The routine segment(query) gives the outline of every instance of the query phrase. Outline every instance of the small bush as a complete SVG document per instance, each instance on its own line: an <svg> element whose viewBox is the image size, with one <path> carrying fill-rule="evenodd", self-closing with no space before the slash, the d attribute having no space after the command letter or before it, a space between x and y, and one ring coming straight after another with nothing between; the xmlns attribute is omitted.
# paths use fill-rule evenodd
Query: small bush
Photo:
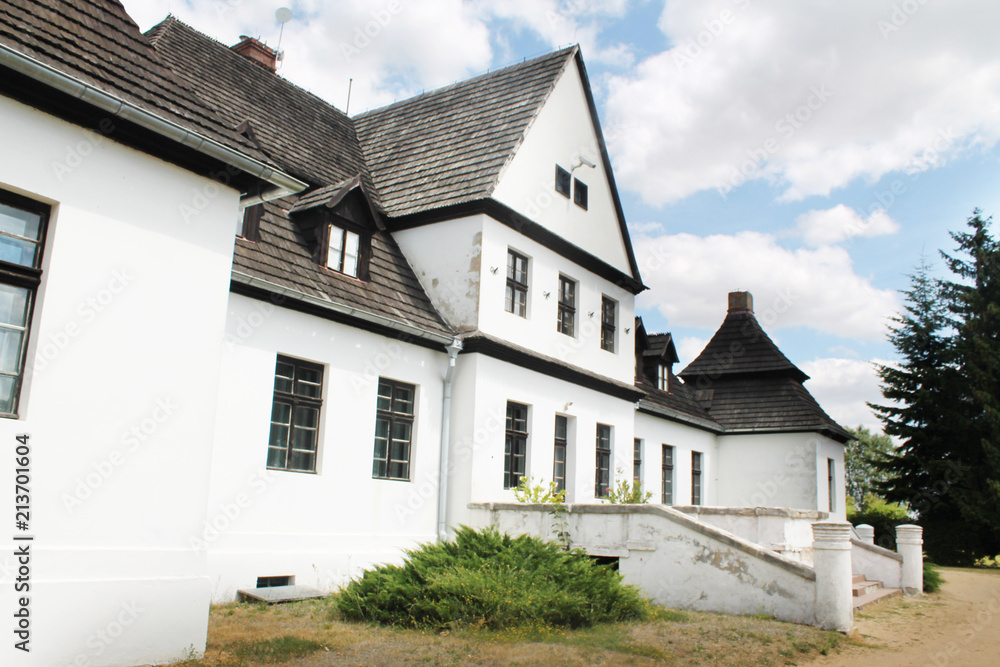
<svg viewBox="0 0 1000 667"><path fill-rule="evenodd" d="M518 502L531 503L563 503L565 499L565 490L558 490L556 486L555 482L549 482L547 486L542 482L535 483L534 478L521 476L518 486L513 489L515 497Z"/></svg>
<svg viewBox="0 0 1000 667"><path fill-rule="evenodd" d="M620 575L608 567L595 565L581 550L565 551L559 545L528 536L512 537L492 529L478 531L463 527L457 531L455 541L429 545L407 552L406 562L402 566L386 565L367 572L344 589L336 602L340 611L347 619L410 627L439 627L455 625L473 625L496 629L529 626L585 627L598 623L643 618L648 614L648 605L635 588L622 583Z"/></svg>
<svg viewBox="0 0 1000 667"><path fill-rule="evenodd" d="M936 565L925 560L923 564L923 589L925 593L933 593L939 590L943 582L940 571Z"/></svg>
<svg viewBox="0 0 1000 667"><path fill-rule="evenodd" d="M896 503L890 503L876 494L868 494L861 508L856 508L849 497L847 511L847 519L854 526L865 524L873 526L875 533L875 544L891 550L895 550L895 530L896 526L913 522L906 508Z"/></svg>

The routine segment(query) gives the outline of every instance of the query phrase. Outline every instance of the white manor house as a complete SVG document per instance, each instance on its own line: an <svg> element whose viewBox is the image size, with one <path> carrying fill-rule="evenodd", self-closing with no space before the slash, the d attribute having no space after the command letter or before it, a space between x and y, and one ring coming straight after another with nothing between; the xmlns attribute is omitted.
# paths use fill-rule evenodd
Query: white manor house
<svg viewBox="0 0 1000 667"><path fill-rule="evenodd" d="M855 607L892 589L920 590L920 528L901 527L898 553L881 549L845 523L843 451L849 437L807 393L807 376L780 352L756 320L750 293L719 294L719 330L696 360L681 370L671 334L646 331L633 306L642 284L579 47L568 48L352 117L275 73L276 52L251 37L227 47L170 16L143 36L116 0L10 0L0 8L0 431L0 478L9 492L20 475L30 477L27 522L15 530L0 563L3 612L16 633L0 650L0 664L125 665L169 662L204 650L210 603L236 600L237 591L294 585L333 591L373 564L401 559L403 550L448 536L462 524L552 536L548 506L516 503L513 490L524 476L565 489L572 544L617 564L624 577L662 605L737 613L766 611L779 618L847 630ZM649 505L614 505L601 499L622 478L653 492Z"/></svg>

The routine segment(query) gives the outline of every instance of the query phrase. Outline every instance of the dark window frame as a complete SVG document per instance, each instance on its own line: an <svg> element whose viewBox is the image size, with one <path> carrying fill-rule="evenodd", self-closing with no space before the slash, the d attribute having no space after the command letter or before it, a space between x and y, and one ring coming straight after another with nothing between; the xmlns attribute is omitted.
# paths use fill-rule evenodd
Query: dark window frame
<svg viewBox="0 0 1000 667"><path fill-rule="evenodd" d="M376 405L376 417L372 475L373 479L400 481L411 481L411 464L417 387L412 384L381 378L378 383ZM403 426L407 435L405 439L397 436L397 426ZM385 440L384 456L379 455L379 440ZM380 424L385 424L385 437L380 439L379 432ZM388 398L388 410L383 407L385 398ZM398 446L403 447L399 456L393 454L399 450ZM404 398L404 392L409 392L409 401ZM382 393L384 389L388 390L387 394Z"/></svg>
<svg viewBox="0 0 1000 667"><path fill-rule="evenodd" d="M507 273L505 299L505 311L523 318L527 318L527 303L529 258L511 249L508 249L507 260ZM523 264L523 268L519 270L518 266L519 262ZM519 274L523 275L523 280L518 279ZM517 299L520 294L520 301Z"/></svg>
<svg viewBox="0 0 1000 667"><path fill-rule="evenodd" d="M247 241L257 243L260 239L260 222L263 215L263 204L256 204L243 209L242 221L237 236Z"/></svg>
<svg viewBox="0 0 1000 667"><path fill-rule="evenodd" d="M602 295L601 318L601 349L613 353L615 352L615 337L617 317L617 302L605 295Z"/></svg>
<svg viewBox="0 0 1000 667"><path fill-rule="evenodd" d="M573 199L575 204L584 210L588 210L588 186L577 178L573 178Z"/></svg>
<svg viewBox="0 0 1000 667"><path fill-rule="evenodd" d="M28 350L35 306L42 273L41 267L52 207L43 203L15 193L0 189L0 204L34 215L38 216L38 237L34 238L19 235L12 232L0 232L2 236L10 238L16 242L34 244L34 250L31 265L0 260L0 283L26 292L23 312L24 318L23 326L12 323L0 325L0 329L20 333L20 349L16 358L16 367L14 371L0 371L0 377L11 378L10 401L10 411L5 411L0 408L0 418L18 419Z"/></svg>
<svg viewBox="0 0 1000 667"><path fill-rule="evenodd" d="M352 225L342 224L340 220L327 223L325 241L323 248L322 265L329 270L342 275L362 280L367 272L367 260L370 249L370 236L365 232L358 229ZM357 236L357 254L354 273L344 271L344 265L347 255L347 243L348 233ZM330 266L330 247L335 229L341 234L341 246L337 266Z"/></svg>
<svg viewBox="0 0 1000 667"><path fill-rule="evenodd" d="M571 196L572 177L570 172L557 164L555 167L555 191L569 199Z"/></svg>
<svg viewBox="0 0 1000 667"><path fill-rule="evenodd" d="M568 417L556 414L555 421L553 461L553 481L557 491L566 491L566 471L568 444Z"/></svg>
<svg viewBox="0 0 1000 667"><path fill-rule="evenodd" d="M610 472L611 468L611 448L612 426L598 423L596 427L595 462L595 498L606 498L611 482Z"/></svg>
<svg viewBox="0 0 1000 667"><path fill-rule="evenodd" d="M828 458L828 500L829 512L832 512L836 511L835 496L836 498L835 478L836 464L834 458Z"/></svg>
<svg viewBox="0 0 1000 667"><path fill-rule="evenodd" d="M633 484L637 487L641 485L642 477L642 439L635 438L633 448Z"/></svg>
<svg viewBox="0 0 1000 667"><path fill-rule="evenodd" d="M695 506L701 505L703 501L703 471L702 467L703 463L703 453L695 451L693 451L691 460L692 462L692 486L691 490L692 500L691 504Z"/></svg>
<svg viewBox="0 0 1000 667"><path fill-rule="evenodd" d="M528 432L528 406L514 402L508 400L506 411L505 448L504 463L504 489L512 489L518 487L521 479L526 473L526 463Z"/></svg>
<svg viewBox="0 0 1000 667"><path fill-rule="evenodd" d="M557 313L557 331L571 337L575 337L576 301L576 292L577 282L563 275L559 275L559 285Z"/></svg>
<svg viewBox="0 0 1000 667"><path fill-rule="evenodd" d="M323 365L278 354L275 366L275 383L272 402L271 427L268 444L267 468L273 470L308 473L316 473L318 465L319 451L319 437L321 426L323 402L322 398L325 370ZM311 454L313 464L308 467L292 467L289 462L295 452ZM312 448L294 447L296 432L313 432ZM299 410L316 410L315 428L304 426L299 416ZM283 446L275 446L275 427L286 427L288 432ZM289 405L289 422L275 422L278 411L278 405ZM300 384L318 387L319 397L313 396L299 392ZM283 464L272 463L272 450L284 451ZM278 374L281 364L293 366L291 378ZM303 371L310 371L318 373L318 382L311 382L303 379ZM291 392L279 389L280 382L285 379L291 379Z"/></svg>
<svg viewBox="0 0 1000 667"><path fill-rule="evenodd" d="M674 469L675 449L672 445L662 444L661 455L661 503L665 505L674 505Z"/></svg>

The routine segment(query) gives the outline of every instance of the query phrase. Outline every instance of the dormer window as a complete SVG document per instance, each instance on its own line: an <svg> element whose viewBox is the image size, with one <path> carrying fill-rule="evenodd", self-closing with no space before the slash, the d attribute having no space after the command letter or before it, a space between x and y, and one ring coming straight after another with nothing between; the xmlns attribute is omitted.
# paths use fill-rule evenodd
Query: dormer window
<svg viewBox="0 0 1000 667"><path fill-rule="evenodd" d="M669 391L669 371L667 366L662 363L657 363L657 381L656 385L658 390L666 392Z"/></svg>
<svg viewBox="0 0 1000 667"><path fill-rule="evenodd" d="M330 224L326 264L327 268L354 277L358 277L360 261L361 239L358 233Z"/></svg>
<svg viewBox="0 0 1000 667"><path fill-rule="evenodd" d="M566 170L558 165L556 165L555 182L555 190L567 198L570 198L571 194L571 190L572 178L570 172Z"/></svg>
<svg viewBox="0 0 1000 667"><path fill-rule="evenodd" d="M588 208L588 186L578 179L573 178L573 199L575 204L585 210Z"/></svg>

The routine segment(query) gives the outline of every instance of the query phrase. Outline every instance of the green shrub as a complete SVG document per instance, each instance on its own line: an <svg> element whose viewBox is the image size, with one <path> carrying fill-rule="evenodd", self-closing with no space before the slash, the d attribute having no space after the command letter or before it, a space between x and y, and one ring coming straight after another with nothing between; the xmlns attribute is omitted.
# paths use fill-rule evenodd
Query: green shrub
<svg viewBox="0 0 1000 667"><path fill-rule="evenodd" d="M936 565L925 560L923 564L923 588L925 593L933 593L938 591L943 582L940 571Z"/></svg>
<svg viewBox="0 0 1000 667"><path fill-rule="evenodd" d="M478 531L464 526L458 530L454 541L426 545L408 552L404 565L379 566L348 585L337 599L338 609L348 619L411 627L439 627L451 625L475 625L496 629L529 626L583 627L598 623L646 617L648 605L635 588L622 583L620 575L606 566L595 565L581 550L565 551L559 545L528 536L512 537L492 529Z"/></svg>
<svg viewBox="0 0 1000 667"><path fill-rule="evenodd" d="M641 483L630 480L624 478L624 473L621 468L617 468L619 482L612 487L609 487L606 494L603 499L611 504L643 504L648 503L652 496L652 492L642 490Z"/></svg>
<svg viewBox="0 0 1000 667"><path fill-rule="evenodd" d="M515 497L518 502L531 503L562 503L565 499L565 490L558 490L555 482L550 482L547 486L541 482L535 483L534 478L524 477L522 476L519 481L518 486L513 489Z"/></svg>
<svg viewBox="0 0 1000 667"><path fill-rule="evenodd" d="M875 533L875 544L891 550L895 550L895 530L896 526L913 522L906 508L896 503L889 503L883 498L874 494L868 494L861 508L856 508L849 497L847 508L847 519L854 526L865 524L873 526Z"/></svg>

